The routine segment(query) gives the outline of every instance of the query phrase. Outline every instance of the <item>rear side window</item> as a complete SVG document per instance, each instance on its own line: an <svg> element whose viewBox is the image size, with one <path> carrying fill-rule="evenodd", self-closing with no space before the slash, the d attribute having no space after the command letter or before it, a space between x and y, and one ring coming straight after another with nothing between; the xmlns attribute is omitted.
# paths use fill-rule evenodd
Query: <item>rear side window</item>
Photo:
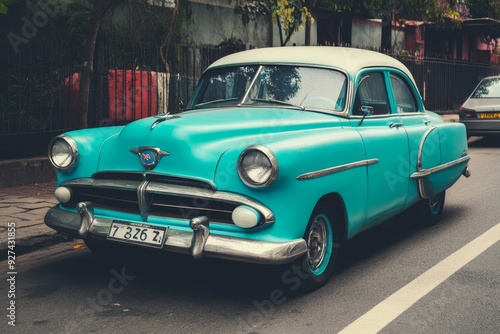
<svg viewBox="0 0 500 334"><path fill-rule="evenodd" d="M417 101L413 92L408 85L406 81L399 76L391 73L390 75L392 87L394 95L398 113L418 112L418 106Z"/></svg>
<svg viewBox="0 0 500 334"><path fill-rule="evenodd" d="M483 79L474 92L471 97L474 98L500 98L500 78L486 78L488 79Z"/></svg>

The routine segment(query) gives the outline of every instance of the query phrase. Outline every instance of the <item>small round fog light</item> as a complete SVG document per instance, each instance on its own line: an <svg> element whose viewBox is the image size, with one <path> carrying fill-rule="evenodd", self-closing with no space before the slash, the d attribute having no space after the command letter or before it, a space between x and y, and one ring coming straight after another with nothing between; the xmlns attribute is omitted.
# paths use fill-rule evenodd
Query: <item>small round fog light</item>
<svg viewBox="0 0 500 334"><path fill-rule="evenodd" d="M253 208L246 206L238 206L232 213L232 219L235 225L244 228L251 228L257 225L261 222L261 214Z"/></svg>
<svg viewBox="0 0 500 334"><path fill-rule="evenodd" d="M55 196L57 200L61 203L67 203L69 202L71 198L71 194L72 194L70 189L66 187L57 187L55 191Z"/></svg>

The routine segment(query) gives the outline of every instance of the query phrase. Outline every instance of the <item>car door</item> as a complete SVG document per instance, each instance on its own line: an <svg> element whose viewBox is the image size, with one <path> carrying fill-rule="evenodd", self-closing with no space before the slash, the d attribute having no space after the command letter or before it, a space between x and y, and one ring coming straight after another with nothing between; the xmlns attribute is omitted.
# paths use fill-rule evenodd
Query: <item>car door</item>
<svg viewBox="0 0 500 334"><path fill-rule="evenodd" d="M430 167L438 165L441 161L440 142L439 132L435 124L433 124L433 118L423 111L425 111L422 101L414 84L405 74L395 70L393 70L388 73L390 81L389 95L408 137L409 149L409 168L407 178L416 171L419 164L423 167ZM414 179L409 179L410 184L408 196L408 203L413 203L419 199L418 188L418 181ZM421 161L419 162L419 156Z"/></svg>
<svg viewBox="0 0 500 334"><path fill-rule="evenodd" d="M357 78L354 101L351 110L351 126L357 130L364 143L366 159L378 159L377 163L366 167L368 176L366 206L366 221L363 228L368 228L387 219L401 211L405 205L409 182L408 171L408 159L409 155L408 138L400 118L389 98L388 87L390 87L388 72L383 69L371 69L362 72ZM365 115L365 111L370 111L370 115Z"/></svg>

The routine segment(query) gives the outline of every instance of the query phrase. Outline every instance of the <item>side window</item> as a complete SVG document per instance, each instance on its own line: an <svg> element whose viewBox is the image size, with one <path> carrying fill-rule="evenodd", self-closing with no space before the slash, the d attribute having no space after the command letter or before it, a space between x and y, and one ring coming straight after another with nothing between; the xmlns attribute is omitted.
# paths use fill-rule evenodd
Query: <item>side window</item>
<svg viewBox="0 0 500 334"><path fill-rule="evenodd" d="M359 82L354 102L353 115L362 115L361 107L371 107L374 115L390 114L390 110L387 92L383 74L379 72L371 72L362 75Z"/></svg>
<svg viewBox="0 0 500 334"><path fill-rule="evenodd" d="M405 81L399 76L395 74L391 74L390 77L398 113L418 112L418 104L413 92Z"/></svg>

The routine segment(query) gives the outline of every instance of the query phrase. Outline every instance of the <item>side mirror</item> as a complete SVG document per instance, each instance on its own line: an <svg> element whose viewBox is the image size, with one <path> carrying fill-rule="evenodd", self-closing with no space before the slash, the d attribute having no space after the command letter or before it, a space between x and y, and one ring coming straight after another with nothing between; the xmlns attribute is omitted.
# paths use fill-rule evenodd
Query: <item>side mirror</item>
<svg viewBox="0 0 500 334"><path fill-rule="evenodd" d="M371 106L361 106L361 108L360 109L363 115L363 117L358 123L358 125L361 125L363 122L365 118L365 117L373 115L374 111L374 108Z"/></svg>

